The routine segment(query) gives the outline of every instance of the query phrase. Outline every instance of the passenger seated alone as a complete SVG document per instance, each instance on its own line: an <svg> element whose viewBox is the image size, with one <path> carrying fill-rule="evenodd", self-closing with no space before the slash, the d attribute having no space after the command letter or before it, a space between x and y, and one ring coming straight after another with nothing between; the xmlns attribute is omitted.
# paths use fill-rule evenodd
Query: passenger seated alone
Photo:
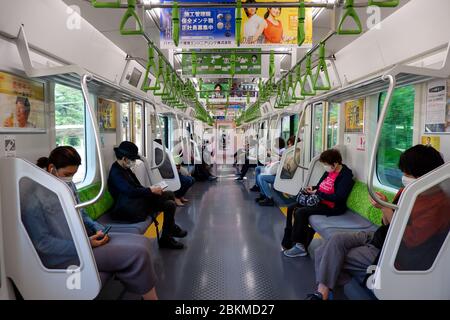
<svg viewBox="0 0 450 320"><path fill-rule="evenodd" d="M332 290L338 285L345 285L350 279L349 275L365 275L369 266L377 264L382 249L394 214L394 210L380 205L371 198L372 205L382 210L383 215L382 220L383 225L374 232L356 232L338 233L334 235L325 243L315 251L315 262L317 290L314 294L308 295L307 300L327 300ZM400 154L399 167L403 174L402 180L405 188L415 180L444 164L444 160L438 151L433 148L422 145L417 145ZM443 231L448 233L449 221L449 197L446 199L447 211L430 213L427 209L421 210L413 210L410 217L410 222L406 229L407 240L412 240L411 236L415 237L414 241L418 244ZM423 264L422 259L426 259L426 255L422 256L415 255L416 264ZM397 203L404 189L400 188L392 203ZM384 201L387 201L387 197L381 193L377 192L377 196ZM447 221L441 225L442 221Z"/></svg>
<svg viewBox="0 0 450 320"><path fill-rule="evenodd" d="M80 212L91 245L95 261L99 272L112 273L119 279L128 291L141 295L146 300L157 300L157 295L155 289L156 277L153 267L150 250L150 240L141 235L122 233L115 233L103 234L104 226L92 220L82 208ZM21 214L24 225L36 250L44 265L50 269L66 269L73 265L79 266L78 254L60 203L57 195L32 180L27 180L27 192L21 192ZM39 158L37 165L51 174L65 182L70 188L77 201L79 201L75 185L72 180L81 163L81 158L75 149L71 147L58 147L51 152L49 158Z"/></svg>
<svg viewBox="0 0 450 320"><path fill-rule="evenodd" d="M161 211L165 212L162 233L159 243L160 248L180 249L185 248L183 244L175 240L173 237L182 238L186 236L187 232L181 229L175 222L175 214L176 208L174 192L167 191L163 191L160 186L152 186L148 188L141 185L138 179L131 169L135 166L136 160L141 158L138 154L138 148L133 142L125 141L118 146L114 150L117 160L112 166L108 178L108 188L110 193L114 200L114 204L112 209L111 214L114 219L133 223L143 221L150 215L154 215Z"/></svg>

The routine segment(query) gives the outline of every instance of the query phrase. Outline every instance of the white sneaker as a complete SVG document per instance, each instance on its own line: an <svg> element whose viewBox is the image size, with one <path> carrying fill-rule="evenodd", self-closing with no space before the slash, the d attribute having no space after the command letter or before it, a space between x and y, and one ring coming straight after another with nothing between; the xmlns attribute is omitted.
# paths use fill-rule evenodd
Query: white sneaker
<svg viewBox="0 0 450 320"><path fill-rule="evenodd" d="M293 258L294 257L303 257L308 255L307 251L306 250L302 244L298 243L295 246L290 249L283 252L283 253L285 256Z"/></svg>

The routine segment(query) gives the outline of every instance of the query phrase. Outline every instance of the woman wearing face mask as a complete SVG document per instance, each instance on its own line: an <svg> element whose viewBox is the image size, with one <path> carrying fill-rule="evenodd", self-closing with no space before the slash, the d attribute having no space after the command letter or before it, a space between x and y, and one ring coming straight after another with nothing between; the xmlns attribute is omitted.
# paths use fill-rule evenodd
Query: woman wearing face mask
<svg viewBox="0 0 450 320"><path fill-rule="evenodd" d="M140 294L146 300L157 300L155 288L156 278L151 259L149 240L141 235L118 233L103 234L104 226L92 220L82 208L80 212L90 242L99 272L113 273L124 285L129 292ZM70 235L70 231L62 213L58 212L61 207L56 195L37 184L27 193L27 200L22 202L22 219L33 243L45 265L51 269L65 269L72 265L79 265L76 249ZM67 146L54 149L48 158L44 157L38 160L37 165L51 174L68 184L78 202L79 202L75 186L72 180L81 162L81 158L75 149Z"/></svg>
<svg viewBox="0 0 450 320"><path fill-rule="evenodd" d="M322 153L319 160L324 167L325 172L316 186L310 186L306 188L306 192L310 194L316 194L321 200L316 206L308 207L303 207L298 204L291 205L288 209L286 228L282 243L283 249L289 249L284 251L284 255L288 257L300 257L308 255L306 249L312 239L313 231L309 226L309 217L312 215L319 215L334 216L344 214L347 208L346 202L354 184L352 171L346 165L342 163L342 157L339 151L335 149L330 149ZM292 219L294 216L294 224L292 227Z"/></svg>
<svg viewBox="0 0 450 320"><path fill-rule="evenodd" d="M384 244L391 221L395 213L393 209L381 206L370 198L373 206L382 210L382 225L374 232L356 232L338 233L334 235L325 243L315 251L315 262L317 290L314 294L308 295L307 300L326 300L330 298L330 294L337 284L343 285L350 280L349 275L366 275L368 267L378 263L379 255ZM449 216L442 208L450 206L448 197L443 196L444 205L434 210L432 203L441 201L432 201L436 194L435 190L429 190L425 196L429 201L419 209L415 207L411 214L404 238L413 240L417 244L425 241L444 230L445 236L448 234ZM442 156L434 148L421 145L417 145L405 151L400 157L399 167L403 174L402 180L405 188L417 179L444 164ZM402 187L394 197L393 204L397 203L404 189ZM387 196L377 192L378 198L388 202ZM423 260L426 255L422 252L418 260Z"/></svg>

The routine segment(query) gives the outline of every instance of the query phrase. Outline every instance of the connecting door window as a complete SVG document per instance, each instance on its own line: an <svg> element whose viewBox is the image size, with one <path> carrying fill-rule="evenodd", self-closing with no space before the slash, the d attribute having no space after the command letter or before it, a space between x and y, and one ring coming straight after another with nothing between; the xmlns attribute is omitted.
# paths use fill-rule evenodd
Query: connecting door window
<svg viewBox="0 0 450 320"><path fill-rule="evenodd" d="M337 103L330 103L328 104L327 113L327 149L329 149L337 145L338 138L339 114L339 104Z"/></svg>
<svg viewBox="0 0 450 320"><path fill-rule="evenodd" d="M133 119L133 128L132 132L133 136L133 141L138 148L141 155L145 156L146 152L145 147L145 123L144 125L145 114L143 105L140 103L133 103L132 113Z"/></svg>
<svg viewBox="0 0 450 320"><path fill-rule="evenodd" d="M312 135L313 139L312 158L318 155L323 151L324 139L324 106L322 102L318 104L314 105L313 112L312 131L313 129Z"/></svg>

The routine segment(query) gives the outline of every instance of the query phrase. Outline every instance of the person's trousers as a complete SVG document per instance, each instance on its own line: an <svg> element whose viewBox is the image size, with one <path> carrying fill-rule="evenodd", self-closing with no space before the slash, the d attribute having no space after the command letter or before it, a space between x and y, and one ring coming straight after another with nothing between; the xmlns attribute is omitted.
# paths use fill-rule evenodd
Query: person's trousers
<svg viewBox="0 0 450 320"><path fill-rule="evenodd" d="M312 207L303 207L297 204L297 207L293 209L294 221L291 238L294 243L299 243L303 244L306 248L312 240L311 233L311 228L309 225L309 217L313 215L319 215L334 216L342 213L325 205L319 202L319 205Z"/></svg>
<svg viewBox="0 0 450 320"><path fill-rule="evenodd" d="M343 285L350 280L350 275L356 274L359 275L367 273L367 269L374 261L381 250L370 244L373 237L374 232L349 232L347 233L338 233L334 235L325 243L315 250L315 271L317 283L323 284L330 289L334 289L336 285Z"/></svg>
<svg viewBox="0 0 450 320"><path fill-rule="evenodd" d="M163 212L164 216L162 232L161 238L166 238L171 236L173 229L175 225L175 213L176 209L175 196L173 192L169 191L164 191L161 196L153 195L151 200L152 208L152 213Z"/></svg>
<svg viewBox="0 0 450 320"><path fill-rule="evenodd" d="M113 273L121 282L125 287L127 291L138 294L143 295L147 293L155 286L157 279L153 266L151 258L151 243L149 239L141 235L124 233L109 233L110 238L109 242L102 246L93 248L93 253L99 272Z"/></svg>
<svg viewBox="0 0 450 320"><path fill-rule="evenodd" d="M189 176L187 176L179 175L180 182L181 186L180 189L173 193L178 198L184 197L184 196L187 192L193 185L195 183L195 179L193 177Z"/></svg>
<svg viewBox="0 0 450 320"><path fill-rule="evenodd" d="M260 174L257 178L257 185L261 186L260 187L260 191L264 196L268 198L272 198L272 192L270 186L274 184L276 176L274 175L267 175Z"/></svg>
<svg viewBox="0 0 450 320"><path fill-rule="evenodd" d="M258 183L259 183L258 178L264 168L264 166L257 166L255 169L255 184L259 187L261 188Z"/></svg>

